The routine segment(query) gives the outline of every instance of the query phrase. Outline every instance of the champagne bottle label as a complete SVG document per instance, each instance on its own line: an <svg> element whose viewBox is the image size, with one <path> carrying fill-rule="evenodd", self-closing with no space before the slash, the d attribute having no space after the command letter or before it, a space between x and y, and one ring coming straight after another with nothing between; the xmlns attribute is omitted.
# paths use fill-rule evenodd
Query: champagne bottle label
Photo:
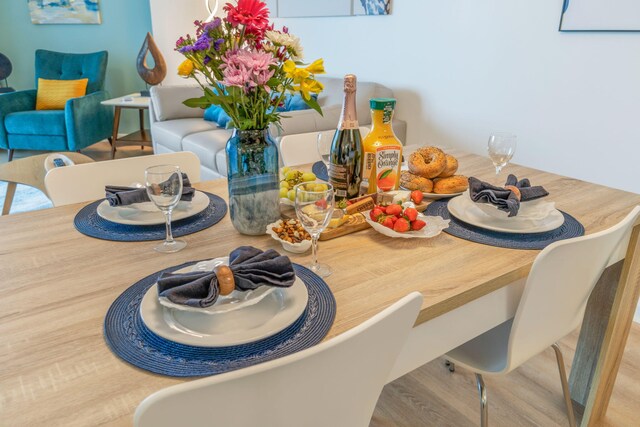
<svg viewBox="0 0 640 427"><path fill-rule="evenodd" d="M348 173L347 168L343 165L332 163L331 162L329 170L329 178L334 188L335 194L338 198L346 198L348 194L347 189L348 191L347 177Z"/></svg>
<svg viewBox="0 0 640 427"><path fill-rule="evenodd" d="M396 188L395 187L398 179L398 171L401 160L401 148L397 146L383 146L377 148L375 156L376 168L376 174L377 188L383 191L390 191Z"/></svg>

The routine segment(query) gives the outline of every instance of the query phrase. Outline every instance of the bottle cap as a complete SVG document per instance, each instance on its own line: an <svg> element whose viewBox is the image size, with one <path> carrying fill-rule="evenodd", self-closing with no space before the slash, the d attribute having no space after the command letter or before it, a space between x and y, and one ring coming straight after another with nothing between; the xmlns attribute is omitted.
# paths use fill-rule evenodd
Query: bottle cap
<svg viewBox="0 0 640 427"><path fill-rule="evenodd" d="M374 110L380 110L395 109L396 99L390 98L373 98L371 99L370 100L370 108Z"/></svg>

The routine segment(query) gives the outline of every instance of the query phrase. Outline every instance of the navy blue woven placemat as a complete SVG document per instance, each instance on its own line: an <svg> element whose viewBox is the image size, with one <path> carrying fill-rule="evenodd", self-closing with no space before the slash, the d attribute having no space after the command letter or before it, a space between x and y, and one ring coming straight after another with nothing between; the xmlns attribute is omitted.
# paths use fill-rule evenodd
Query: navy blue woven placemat
<svg viewBox="0 0 640 427"><path fill-rule="evenodd" d="M312 172L316 175L317 179L325 181L329 181L328 173L326 165L321 161L314 163L312 167Z"/></svg>
<svg viewBox="0 0 640 427"><path fill-rule="evenodd" d="M427 215L440 216L445 219L450 219L449 227L443 231L448 234L475 242L500 247L514 249L542 249L556 241L580 236L584 235L584 226L572 216L562 211L565 220L562 226L547 232L527 234L523 233L505 233L488 230L468 224L450 215L447 206L450 199L443 199L431 203L427 208L423 214Z"/></svg>
<svg viewBox="0 0 640 427"><path fill-rule="evenodd" d="M139 368L159 374L177 377L207 376L231 371L288 355L312 346L318 343L325 337L333 323L335 317L336 305L333 295L327 284L318 276L303 266L294 264L296 275L306 284L309 297L307 307L298 320L288 327L272 336L252 343L226 347L198 347L180 344L160 337L149 330L142 320L139 307L144 295L149 288L154 285L158 276L164 271L174 271L196 263L190 262L178 266L174 266L146 277L130 287L117 298L108 310L104 325L104 334L107 344L116 355L125 361Z"/></svg>
<svg viewBox="0 0 640 427"><path fill-rule="evenodd" d="M104 199L92 203L81 209L74 219L75 228L83 234L104 240L134 242L140 241L163 240L166 232L164 224L144 226L119 224L101 218L97 213L96 208ZM204 192L210 199L209 206L203 211L191 217L172 222L172 235L176 237L192 234L212 226L219 222L227 213L227 204L220 196Z"/></svg>

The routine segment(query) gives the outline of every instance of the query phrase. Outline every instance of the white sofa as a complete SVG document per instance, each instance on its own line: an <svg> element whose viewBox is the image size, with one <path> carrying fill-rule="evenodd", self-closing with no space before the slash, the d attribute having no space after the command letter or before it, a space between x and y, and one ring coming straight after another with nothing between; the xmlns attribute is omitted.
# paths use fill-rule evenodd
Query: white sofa
<svg viewBox="0 0 640 427"><path fill-rule="evenodd" d="M201 179L206 180L226 177L226 165L225 146L233 130L216 127L216 123L203 120L204 110L186 107L182 102L186 99L202 96L202 89L197 86L154 86L151 90L150 117L154 152L158 154L180 151L189 151L195 153L200 159L202 167ZM325 86L325 90L320 94L318 101L323 111L323 116L312 110L294 111L283 113L282 131L272 127L272 134L278 141L285 135L305 133L332 129L336 128L342 108L343 82L342 78L318 78ZM359 123L365 126L371 123L369 99L376 97L394 97L391 90L376 83L358 82L357 109ZM396 134L401 141L405 141L406 131L406 123L395 119L393 125Z"/></svg>

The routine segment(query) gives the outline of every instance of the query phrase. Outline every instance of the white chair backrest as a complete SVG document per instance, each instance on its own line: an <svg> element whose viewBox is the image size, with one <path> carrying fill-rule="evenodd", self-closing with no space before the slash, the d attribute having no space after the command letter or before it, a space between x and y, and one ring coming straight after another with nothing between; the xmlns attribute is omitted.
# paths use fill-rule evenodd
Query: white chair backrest
<svg viewBox="0 0 640 427"><path fill-rule="evenodd" d="M520 365L577 328L583 318L589 296L602 273L619 246L628 247L631 230L640 217L640 206L637 206L619 223L609 229L586 236L557 242L548 246L539 254L534 262L515 316L509 339L509 349L507 363L507 371Z"/></svg>
<svg viewBox="0 0 640 427"><path fill-rule="evenodd" d="M334 129L324 131L299 134L286 135L281 138L280 143L280 152L284 166L293 166L313 163L322 160L317 147L317 137L321 134L323 138L332 139L336 131ZM360 130L363 139L369 132L369 128L361 125Z"/></svg>
<svg viewBox="0 0 640 427"><path fill-rule="evenodd" d="M416 319L422 303L422 295L414 292L360 325L330 340L295 354L251 367L174 386L156 392L140 403L133 418L136 427L172 427L182 425L193 427L207 426L262 427L368 427L376 403L394 362Z"/></svg>
<svg viewBox="0 0 640 427"><path fill-rule="evenodd" d="M187 173L191 182L195 183L200 181L200 162L198 157L190 152L178 152L174 153L144 156L91 163L55 168L49 171L45 177L45 186L49 197L55 206L60 206L105 198L104 185L120 185L127 186L135 182L144 184L145 180L144 170L150 166L167 164L178 165L183 172Z"/></svg>

